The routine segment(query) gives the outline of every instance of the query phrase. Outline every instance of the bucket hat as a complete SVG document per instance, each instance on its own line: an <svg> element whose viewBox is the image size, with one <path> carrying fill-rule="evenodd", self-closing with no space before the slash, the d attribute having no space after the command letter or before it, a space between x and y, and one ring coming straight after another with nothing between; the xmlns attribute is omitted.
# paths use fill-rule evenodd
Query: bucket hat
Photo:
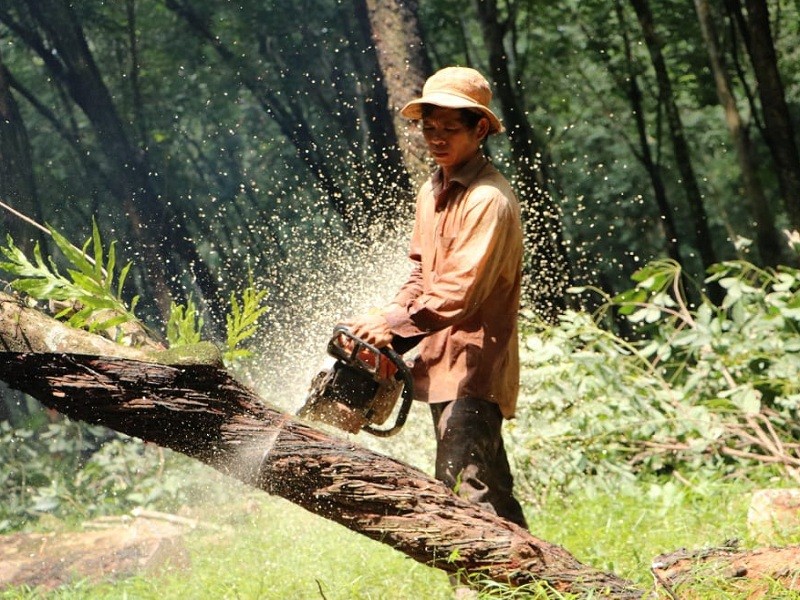
<svg viewBox="0 0 800 600"><path fill-rule="evenodd" d="M471 68L454 66L441 69L428 78L423 88L421 97L409 102L401 109L400 114L410 119L418 120L422 118L422 105L427 104L448 108L466 108L479 111L487 117L490 123L489 134L505 131L504 127L498 118L489 107L492 97L492 92L488 82L479 72Z"/></svg>

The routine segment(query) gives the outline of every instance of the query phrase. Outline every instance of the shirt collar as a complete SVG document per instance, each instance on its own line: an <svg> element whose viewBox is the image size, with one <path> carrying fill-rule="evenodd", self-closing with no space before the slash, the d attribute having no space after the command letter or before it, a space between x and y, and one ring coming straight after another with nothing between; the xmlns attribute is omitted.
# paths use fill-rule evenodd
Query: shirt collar
<svg viewBox="0 0 800 600"><path fill-rule="evenodd" d="M437 209L442 209L451 196L450 191L454 189L452 184L457 184L463 188L467 188L470 184L479 174L489 161L480 151L473 158L468 161L452 174L449 183L448 188L443 188L443 172L441 168L437 169L433 176L433 187Z"/></svg>
<svg viewBox="0 0 800 600"><path fill-rule="evenodd" d="M488 159L479 151L475 156L463 165L451 176L451 180L461 184L464 188L468 187L471 183L478 175L483 168L488 163Z"/></svg>

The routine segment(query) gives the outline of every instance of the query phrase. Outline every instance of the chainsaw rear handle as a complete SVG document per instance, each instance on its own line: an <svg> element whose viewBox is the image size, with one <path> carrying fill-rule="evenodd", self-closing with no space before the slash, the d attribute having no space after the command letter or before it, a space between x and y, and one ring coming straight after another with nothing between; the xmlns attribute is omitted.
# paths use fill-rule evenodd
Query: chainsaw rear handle
<svg viewBox="0 0 800 600"><path fill-rule="evenodd" d="M346 325L336 325L328 345L328 353L349 363L358 362L364 364L358 357L360 350L366 350L375 355L384 354L397 369L395 378L403 381L402 402L394 425L387 429L381 429L368 425L362 426L363 430L378 437L390 437L399 431L405 423L413 402L413 380L410 370L401 356L389 346L379 348L355 336ZM353 341L353 348L349 352L336 342L340 334ZM375 369L379 368L377 361Z"/></svg>

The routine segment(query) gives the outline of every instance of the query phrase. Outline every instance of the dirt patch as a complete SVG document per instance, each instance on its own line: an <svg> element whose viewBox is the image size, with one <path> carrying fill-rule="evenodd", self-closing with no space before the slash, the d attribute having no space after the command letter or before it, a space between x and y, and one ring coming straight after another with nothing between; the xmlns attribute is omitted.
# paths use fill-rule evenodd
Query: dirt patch
<svg viewBox="0 0 800 600"><path fill-rule="evenodd" d="M189 520L151 514L111 519L102 519L86 523L83 531L50 533L18 533L0 536L0 590L23 585L48 590L79 580L89 580L94 582L109 581L145 572L151 573L170 568L186 568L190 562L183 540L184 534L192 528Z"/></svg>

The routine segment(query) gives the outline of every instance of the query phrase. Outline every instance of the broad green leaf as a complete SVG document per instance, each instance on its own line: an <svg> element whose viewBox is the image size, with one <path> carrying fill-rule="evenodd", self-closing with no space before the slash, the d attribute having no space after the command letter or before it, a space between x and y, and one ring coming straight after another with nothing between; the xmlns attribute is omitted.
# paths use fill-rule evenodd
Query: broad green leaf
<svg viewBox="0 0 800 600"><path fill-rule="evenodd" d="M94 267L87 259L84 254L56 230L52 227L48 227L51 234L58 247L70 263L81 272L89 276L94 275Z"/></svg>

